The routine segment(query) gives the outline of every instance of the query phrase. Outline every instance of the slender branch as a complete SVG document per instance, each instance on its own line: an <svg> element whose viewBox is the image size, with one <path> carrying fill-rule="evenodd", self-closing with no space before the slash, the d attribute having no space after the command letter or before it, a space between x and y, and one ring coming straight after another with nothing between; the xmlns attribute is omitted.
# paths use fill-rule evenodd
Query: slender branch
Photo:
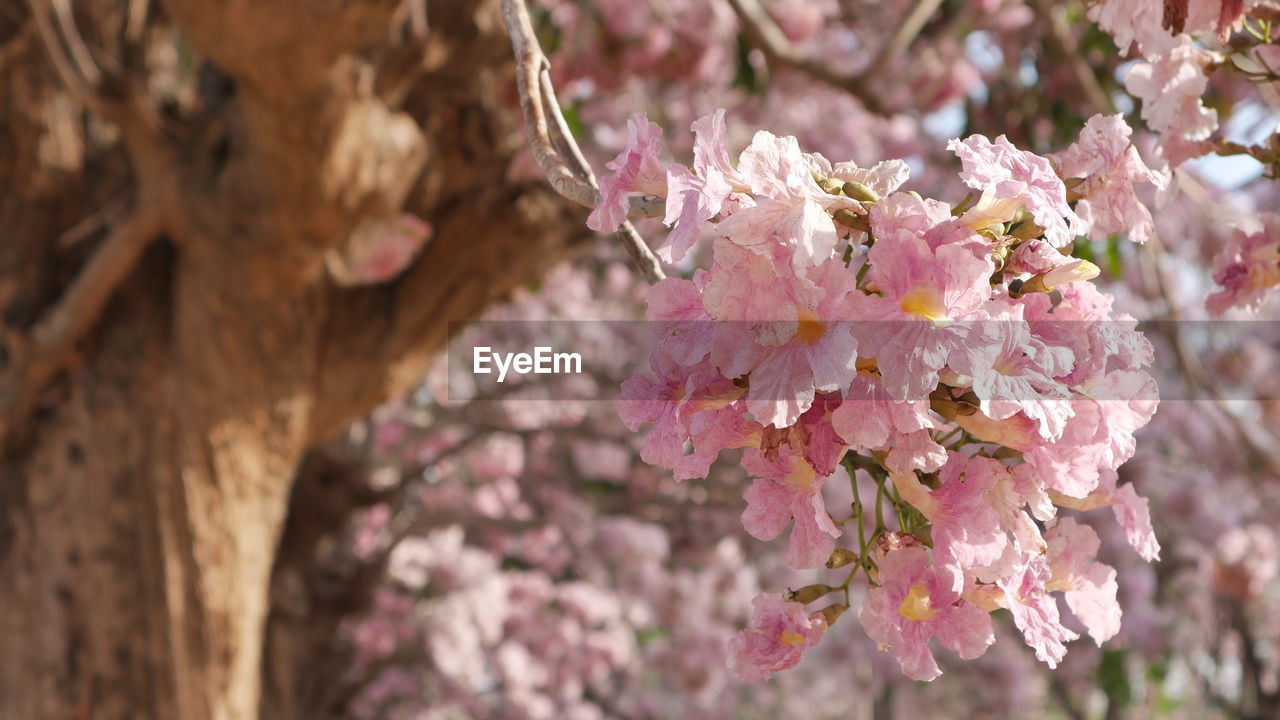
<svg viewBox="0 0 1280 720"><path fill-rule="evenodd" d="M1081 90L1096 112L1101 113L1115 113L1115 107L1110 97L1105 91L1087 60L1079 51L1079 45L1071 31L1064 7L1046 0L1037 0L1033 4L1034 11L1050 29L1049 42L1061 60L1069 65Z"/></svg>
<svg viewBox="0 0 1280 720"><path fill-rule="evenodd" d="M562 196L584 207L594 207L599 204L600 196L594 176L576 144L560 111L548 73L549 64L537 40L524 0L502 0L504 22L510 36L516 61L516 75L522 109L532 151L536 161L556 191ZM631 257L646 280L652 283L664 278L659 261L629 222L624 224L619 236ZM662 214L663 207L661 198L644 196L631 199L630 217L655 217ZM558 144L566 153L557 149Z"/></svg>
<svg viewBox="0 0 1280 720"><path fill-rule="evenodd" d="M76 100L92 111L114 122L126 112L123 100L106 92L104 85L104 75L94 60L77 28L72 9L66 0L27 0L38 32L56 72Z"/></svg>
<svg viewBox="0 0 1280 720"><path fill-rule="evenodd" d="M1051 694L1068 717L1072 720L1087 720L1087 716L1079 707L1062 678L1057 673L1049 673L1049 682Z"/></svg>
<svg viewBox="0 0 1280 720"><path fill-rule="evenodd" d="M795 48L758 0L729 0L749 40L758 47L776 64L794 69L835 88L849 93L860 100L869 112L881 114L886 110L867 85L865 74L851 75L841 73L823 63L804 56Z"/></svg>
<svg viewBox="0 0 1280 720"><path fill-rule="evenodd" d="M1174 355L1183 374L1193 386L1206 392L1255 462L1268 472L1280 476L1280 454L1276 449L1280 444L1274 434L1268 433L1265 427L1248 423L1230 408L1230 404L1197 357L1183 336L1180 328L1181 302L1178 296L1177 287L1167 260L1168 255L1157 238L1153 238L1143 249L1150 257L1154 271L1157 289L1166 305L1166 322L1162 326L1175 351ZM1266 433L1266 438L1260 438L1254 433Z"/></svg>
<svg viewBox="0 0 1280 720"><path fill-rule="evenodd" d="M74 99L91 112L118 126L137 177L140 204L154 200L164 203L175 203L179 171L175 148L164 134L159 113L134 79L105 73L95 62L76 25L73 10L68 0L28 0L38 33L55 71ZM138 24L146 22L146 3L135 3L130 13L128 33L140 37L143 33Z"/></svg>
<svg viewBox="0 0 1280 720"><path fill-rule="evenodd" d="M547 66L545 64L540 73L541 98L546 110L554 121L552 125L553 138L562 149L576 175L585 178L593 190L598 191L598 184L591 168L574 139L556 96ZM652 284L664 279L665 275L658 260L631 222L627 220L623 222L618 234L631 259L646 280Z"/></svg>
<svg viewBox="0 0 1280 720"><path fill-rule="evenodd" d="M165 216L158 205L136 210L115 227L61 299L41 317L18 352L10 371L0 378L0 434L4 434L23 418L46 383L72 359L75 343L96 322L110 296L131 270L149 241L164 229Z"/></svg>
<svg viewBox="0 0 1280 720"><path fill-rule="evenodd" d="M888 43L883 46L869 69L862 74L866 77L875 77L887 67L889 63L907 49L923 29L929 19L942 4L943 0L918 0L916 4Z"/></svg>

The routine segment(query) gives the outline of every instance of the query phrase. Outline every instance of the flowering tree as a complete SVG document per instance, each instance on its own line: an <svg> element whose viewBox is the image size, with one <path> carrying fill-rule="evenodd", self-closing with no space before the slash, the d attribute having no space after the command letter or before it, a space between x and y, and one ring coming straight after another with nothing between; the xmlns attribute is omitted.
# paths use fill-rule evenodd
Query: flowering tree
<svg viewBox="0 0 1280 720"><path fill-rule="evenodd" d="M20 238L0 251L6 349L0 397L10 461L0 498L3 642L23 663L0 675L0 715L19 717L436 717L927 716L944 707L999 714L1053 702L1071 717L1089 717L1100 690L1109 717L1131 710L1257 716L1277 707L1274 534L1276 341L1255 325L1188 321L1274 311L1280 248L1275 207L1276 8L1270 3L1197 0L822 2L572 0L251 6L172 1L166 4L34 2L5 15L2 42L14 198L1 208ZM541 343L548 319L632 321L579 324L571 341L590 347L586 376L473 387L446 361L421 374L451 334L489 308L460 344ZM601 247L571 265L546 270L590 237L617 232L632 271ZM376 404L422 386L346 430Z"/></svg>

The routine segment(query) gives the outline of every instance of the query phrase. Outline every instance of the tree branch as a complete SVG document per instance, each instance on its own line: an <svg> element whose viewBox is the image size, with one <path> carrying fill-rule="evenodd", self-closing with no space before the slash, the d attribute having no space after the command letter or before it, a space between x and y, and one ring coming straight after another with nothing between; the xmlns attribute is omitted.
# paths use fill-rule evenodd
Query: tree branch
<svg viewBox="0 0 1280 720"><path fill-rule="evenodd" d="M804 56L798 52L758 0L729 0L750 41L758 47L776 64L796 70L830 86L848 93L859 99L869 112L883 114L886 110L868 86L866 74L849 75L841 73L825 64Z"/></svg>
<svg viewBox="0 0 1280 720"><path fill-rule="evenodd" d="M890 62L907 49L923 29L929 19L942 4L943 0L917 0L916 4L888 43L883 46L870 67L863 73L863 77L875 77L887 67Z"/></svg>
<svg viewBox="0 0 1280 720"><path fill-rule="evenodd" d="M580 205L593 208L600 203L600 195L594 175L573 138L564 119L549 76L549 63L538 42L524 0L502 0L503 19L511 39L516 62L516 79L531 149L536 161L558 194ZM630 222L624 222L619 237L638 270L648 282L653 283L665 278L659 261ZM657 217L663 213L663 199L650 196L632 197L629 217Z"/></svg>
<svg viewBox="0 0 1280 720"><path fill-rule="evenodd" d="M1071 33L1065 7L1045 0L1036 0L1032 5L1035 12L1050 29L1049 40L1059 59L1070 67L1078 85L1090 104L1097 113L1115 113L1115 105L1102 86L1086 58L1079 51L1079 44Z"/></svg>
<svg viewBox="0 0 1280 720"><path fill-rule="evenodd" d="M124 147L135 172L139 205L156 204L171 207L177 206L180 183L180 164L177 159L176 144L165 135L158 110L147 96L139 79L104 72L94 60L77 27L72 7L67 0L28 0L37 31L54 70L74 99L88 110L120 128ZM129 33L142 34L136 23L145 22L145 13L139 11L131 14Z"/></svg>
<svg viewBox="0 0 1280 720"><path fill-rule="evenodd" d="M12 367L0 380L0 435L7 434L29 411L37 395L49 380L71 360L75 344L97 320L112 293L126 277L150 240L163 230L165 217L160 206L139 207L115 227L61 299L45 313L32 329L24 345L18 348Z"/></svg>

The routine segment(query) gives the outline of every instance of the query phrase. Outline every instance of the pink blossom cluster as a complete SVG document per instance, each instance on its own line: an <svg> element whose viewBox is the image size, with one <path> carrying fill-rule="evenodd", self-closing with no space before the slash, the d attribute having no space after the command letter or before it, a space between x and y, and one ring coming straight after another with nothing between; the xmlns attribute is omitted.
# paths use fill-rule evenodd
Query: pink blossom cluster
<svg viewBox="0 0 1280 720"><path fill-rule="evenodd" d="M1094 117L1076 145L1052 160L979 135L951 142L970 196L957 206L901 190L909 175L906 163L892 159L867 168L802 152L796 139L759 131L733 164L726 147L722 112L694 121L693 166L661 161L661 129L640 115L629 123L629 142L602 183L603 200L588 222L597 231L617 228L632 192L665 197L670 235L660 250L665 260L680 260L700 241L711 245L711 268L659 282L648 293L648 318L662 329L647 369L623 384L617 409L631 430L651 422L641 456L685 479L704 476L722 449L743 448L742 465L756 478L745 493L744 528L761 541L790 533L787 561L793 568L848 567L845 583L759 597L751 624L731 646L731 668L745 681L793 666L851 604L851 579L862 570L871 586L858 614L866 631L912 678L929 680L941 674L929 646L932 637L964 659L977 658L994 640L989 613L1005 608L1039 659L1054 667L1077 634L1063 623L1057 594L1098 644L1119 631L1115 570L1095 560L1098 534L1059 511L1111 507L1132 546L1148 561L1159 555L1145 502L1129 484L1117 485L1117 468L1134 454L1134 434L1156 411L1151 346L1129 317L1112 312L1112 299L1089 283L1098 268L1068 254L1075 237L1133 226L1139 242L1149 233L1150 215L1133 194L1134 182L1160 183L1128 144L1129 129L1119 117ZM823 488L842 466L854 492L853 511L831 514ZM858 499L862 477L874 480L876 501ZM814 612L804 607L830 595L836 601Z"/></svg>
<svg viewBox="0 0 1280 720"><path fill-rule="evenodd" d="M1213 279L1222 289L1208 297L1208 309L1215 314L1220 314L1233 307L1255 311L1262 306L1271 290L1280 286L1280 214L1261 213L1262 229L1251 234L1237 229L1224 248L1213 258Z"/></svg>
<svg viewBox="0 0 1280 720"><path fill-rule="evenodd" d="M1088 16L1113 37L1121 52L1136 51L1142 58L1128 73L1125 79L1126 90L1142 101L1141 115L1150 128L1161 135L1161 152L1172 167L1211 151L1213 146L1208 140L1219 124L1217 111L1206 107L1202 99L1208 88L1210 67L1224 62L1223 54L1202 48L1194 39L1214 34L1225 47L1233 31L1240 29L1247 14L1258 4L1258 0L1102 0L1089 5Z"/></svg>

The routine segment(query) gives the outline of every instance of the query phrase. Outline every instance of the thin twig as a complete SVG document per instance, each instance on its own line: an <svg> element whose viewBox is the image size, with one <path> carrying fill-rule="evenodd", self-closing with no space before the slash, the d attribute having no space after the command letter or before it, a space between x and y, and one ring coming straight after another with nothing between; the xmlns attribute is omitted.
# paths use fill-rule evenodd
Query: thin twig
<svg viewBox="0 0 1280 720"><path fill-rule="evenodd" d="M0 379L0 435L12 428L14 422L23 418L44 385L71 360L76 341L96 322L112 293L125 278L150 240L163 230L165 218L159 207L153 206L136 210L115 227L63 296L35 325L8 373Z"/></svg>
<svg viewBox="0 0 1280 720"><path fill-rule="evenodd" d="M533 156L554 189L562 196L585 207L594 207L599 204L600 196L594 177L568 129L554 96L548 73L549 64L538 43L524 0L502 0L503 20L511 38L516 64L516 75L521 104ZM659 261L630 223L625 223L619 235L641 274L652 284L664 278ZM663 213L663 200L643 195L631 199L629 217L657 217ZM556 139L568 152L558 151Z"/></svg>
<svg viewBox="0 0 1280 720"><path fill-rule="evenodd" d="M883 46L868 70L863 73L865 77L876 77L898 56L907 49L923 29L929 19L942 4L943 0L919 0L888 43Z"/></svg>
<svg viewBox="0 0 1280 720"><path fill-rule="evenodd" d="M1069 65L1080 88L1096 112L1107 114L1116 112L1112 99L1105 91L1084 55L1080 53L1078 43L1072 34L1065 10L1060 4L1048 2L1048 0L1037 0L1033 4L1034 11L1050 28L1050 43L1062 61Z"/></svg>
<svg viewBox="0 0 1280 720"><path fill-rule="evenodd" d="M1155 271L1157 289L1166 305L1166 322L1161 324L1174 350L1174 355L1183 374L1194 388L1205 392L1240 439L1254 461L1270 473L1280 477L1280 457L1275 448L1280 447L1274 434L1268 433L1265 427L1247 423L1242 417L1233 411L1218 385L1209 374L1181 333L1181 301L1178 295L1176 283L1167 262L1168 253L1161 245L1158 238L1152 238L1142 249L1148 253ZM1255 435L1255 432L1267 433L1268 437L1261 439Z"/></svg>
<svg viewBox="0 0 1280 720"><path fill-rule="evenodd" d="M554 121L551 127L554 141L560 146L574 172L580 177L585 178L592 189L598 191L598 184L591 168L574 139L556 96L548 68L545 63L540 73L541 98L547 112ZM657 258L650 250L646 242L629 220L625 220L618 233L624 247L644 278L651 284L664 279L665 275Z"/></svg>
<svg viewBox="0 0 1280 720"><path fill-rule="evenodd" d="M121 192L110 200L103 206L60 234L56 242L57 246L62 249L70 248L91 235L103 226L108 225L125 210L128 204L128 192Z"/></svg>
<svg viewBox="0 0 1280 720"><path fill-rule="evenodd" d="M749 40L763 51L775 64L794 69L830 86L847 92L860 100L869 112L882 114L884 109L878 98L872 93L867 85L867 76L861 74L855 75L841 73L821 62L804 56L795 48L758 0L728 0L737 15Z"/></svg>

